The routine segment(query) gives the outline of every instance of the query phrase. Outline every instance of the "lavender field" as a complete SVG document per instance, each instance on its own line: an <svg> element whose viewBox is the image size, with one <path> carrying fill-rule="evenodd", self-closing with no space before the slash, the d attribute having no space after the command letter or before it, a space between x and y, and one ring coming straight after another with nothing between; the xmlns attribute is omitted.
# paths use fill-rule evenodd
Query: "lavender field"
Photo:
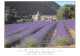
<svg viewBox="0 0 80 56"><path fill-rule="evenodd" d="M41 22L29 22L18 24L6 24L5 27L5 34L4 47L7 48L31 48L29 47L33 48L31 47L36 48L51 47L52 48L53 47L54 48L56 46L62 46L66 45L64 46L68 45L66 46L70 45L74 45L75 43L74 39L75 41L75 19L70 19L72 20L65 20L56 22L58 21L49 21L43 22L45 21ZM73 33L74 31L74 35Z"/></svg>

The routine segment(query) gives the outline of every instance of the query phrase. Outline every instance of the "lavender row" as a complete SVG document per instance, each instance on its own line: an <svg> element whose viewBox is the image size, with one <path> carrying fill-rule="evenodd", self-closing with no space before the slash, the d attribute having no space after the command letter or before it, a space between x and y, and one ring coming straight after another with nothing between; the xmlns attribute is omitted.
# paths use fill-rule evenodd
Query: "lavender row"
<svg viewBox="0 0 80 56"><path fill-rule="evenodd" d="M9 32L8 31L16 29L22 27L27 26L29 29L32 25L33 24L36 22L32 23L28 22L30 23L26 23L18 24L13 24L5 25L5 32Z"/></svg>
<svg viewBox="0 0 80 56"><path fill-rule="evenodd" d="M73 20L65 20L63 21L65 25L74 30L75 32L75 19L71 19Z"/></svg>
<svg viewBox="0 0 80 56"><path fill-rule="evenodd" d="M22 27L19 29L20 28L16 29L6 32L4 33L8 33L4 35L6 36L4 37L8 37L6 35L9 34L14 33L19 30L23 30L22 28L23 28L27 27L28 29L28 26L32 26L29 28L35 28L33 27L43 25L48 24L52 22L29 22L29 24L23 23L26 25L21 25L24 27ZM33 25L31 25L31 24L32 24ZM26 28L26 30L27 30L27 29ZM24 32L25 31L23 31L23 32Z"/></svg>
<svg viewBox="0 0 80 56"><path fill-rule="evenodd" d="M10 28L8 29L13 28L16 26L20 26L25 25L31 26L37 23L37 24L40 23L44 23L44 22L25 22L27 23L17 24L7 24L5 25L5 29L6 29ZM48 22L45 22L45 24L46 23Z"/></svg>
<svg viewBox="0 0 80 56"><path fill-rule="evenodd" d="M27 23L21 25L21 27L19 27L16 29L15 29L5 32L5 36L7 36L15 34L20 32L24 30L30 28L27 26L33 27L37 25L40 25L41 23L42 22L38 23L34 22L36 23L31 23L27 24L29 23L25 24ZM34 25L33 26L33 24L34 24ZM13 26L13 25L12 24L12 26ZM16 24L16 26L17 26L17 25Z"/></svg>
<svg viewBox="0 0 80 56"><path fill-rule="evenodd" d="M45 22L26 22L28 23L17 24L13 24L5 25L5 32L11 31L12 30L17 29L21 27L27 26L27 28L29 28L33 27L37 25L41 25L40 24ZM45 23L47 23L46 21Z"/></svg>
<svg viewBox="0 0 80 56"><path fill-rule="evenodd" d="M54 44L55 40L59 39L61 40L56 42L58 42L58 44L61 42L59 41L63 42L61 41L65 42L64 38L65 39L66 39L67 42L68 40L68 38L71 42L72 44L73 42L73 40L70 34L68 34L64 25L62 21L59 21L56 28L56 33L54 37L52 36L49 44L50 46L54 46L55 42ZM62 37L63 39L63 40L61 39ZM69 43L67 43L67 44L68 44Z"/></svg>
<svg viewBox="0 0 80 56"><path fill-rule="evenodd" d="M21 27L16 29L6 32L5 31L5 36L7 36L11 35L16 34L24 30L29 29L26 27Z"/></svg>
<svg viewBox="0 0 80 56"><path fill-rule="evenodd" d="M26 36L27 36L34 33L40 29L44 26L50 23L43 23L45 24L40 23L40 25L36 25L35 27L25 30L19 33L14 35L8 36L6 37L5 35L5 45L8 45L19 40L20 40Z"/></svg>
<svg viewBox="0 0 80 56"><path fill-rule="evenodd" d="M19 27L23 24L8 24L10 25L5 25L5 31L7 31L15 29L18 27Z"/></svg>
<svg viewBox="0 0 80 56"><path fill-rule="evenodd" d="M23 47L27 47L30 46L28 47L35 46L40 46L43 42L43 38L46 38L49 33L51 30L52 28L53 30L53 26L54 28L57 22L55 21L56 22L52 22L46 26L45 26L37 32L34 34L30 35L26 37L20 41L20 46Z"/></svg>
<svg viewBox="0 0 80 56"><path fill-rule="evenodd" d="M32 25L31 26L32 23L26 23L28 24L23 24L15 25L15 28L17 28L9 31L5 31L5 36L7 36L18 33L22 31L31 27ZM11 26L13 26L12 24ZM10 29L9 27L8 29ZM34 24L35 23L33 23L33 24Z"/></svg>

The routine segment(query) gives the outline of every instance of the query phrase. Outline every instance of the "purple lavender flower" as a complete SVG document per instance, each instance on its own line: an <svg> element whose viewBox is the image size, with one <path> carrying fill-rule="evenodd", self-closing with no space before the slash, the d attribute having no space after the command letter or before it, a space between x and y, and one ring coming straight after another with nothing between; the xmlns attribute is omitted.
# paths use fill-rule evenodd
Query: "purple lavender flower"
<svg viewBox="0 0 80 56"><path fill-rule="evenodd" d="M26 27L20 27L22 28L18 28L7 32L5 32L5 36L7 36L15 34L20 32L26 29L29 29Z"/></svg>
<svg viewBox="0 0 80 56"><path fill-rule="evenodd" d="M66 38L67 40L69 39L70 41L73 42L73 40L70 34L68 34L68 32L66 30L65 26L64 25L62 21L59 21L56 28L56 35L54 37L53 36L51 37L50 44L49 44L50 46L54 46L54 43L56 39L60 39L59 41L56 41L56 42L58 42L58 45L59 45L59 41L61 42L60 44L62 44L62 40L63 42L68 42L68 41L65 41L63 39L65 39ZM62 37L63 39L61 39ZM60 40L61 40L61 41Z"/></svg>
<svg viewBox="0 0 80 56"><path fill-rule="evenodd" d="M74 30L75 32L75 19L71 19L73 20L65 20L63 21L65 25Z"/></svg>
<svg viewBox="0 0 80 56"><path fill-rule="evenodd" d="M53 30L53 26L54 28L57 22L51 22L51 23L46 26L45 26L39 30L39 31L34 34L30 35L26 37L20 41L20 46L23 47L27 47L36 46L40 46L42 44L43 40L43 38L46 38L49 33L52 28Z"/></svg>
<svg viewBox="0 0 80 56"><path fill-rule="evenodd" d="M20 40L24 37L34 33L40 29L44 26L50 23L47 22L41 22L37 24L34 24L34 27L33 27L29 29L27 29L19 33L15 34L16 35L5 36L5 45L8 45L16 41ZM37 23L36 21L35 23Z"/></svg>

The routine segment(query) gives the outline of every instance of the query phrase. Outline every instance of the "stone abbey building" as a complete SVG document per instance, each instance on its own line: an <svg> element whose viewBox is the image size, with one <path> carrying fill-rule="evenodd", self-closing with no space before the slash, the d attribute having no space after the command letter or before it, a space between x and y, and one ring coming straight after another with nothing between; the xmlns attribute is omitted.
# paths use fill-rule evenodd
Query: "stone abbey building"
<svg viewBox="0 0 80 56"><path fill-rule="evenodd" d="M51 21L56 19L56 15L41 15L38 10L37 13L38 14L32 15L32 20L35 21Z"/></svg>

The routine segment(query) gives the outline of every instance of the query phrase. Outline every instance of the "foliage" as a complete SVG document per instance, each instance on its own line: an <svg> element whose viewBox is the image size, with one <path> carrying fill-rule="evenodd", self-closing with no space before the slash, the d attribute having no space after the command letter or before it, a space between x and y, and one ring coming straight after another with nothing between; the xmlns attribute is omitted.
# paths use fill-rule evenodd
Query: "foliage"
<svg viewBox="0 0 80 56"><path fill-rule="evenodd" d="M59 8L57 12L57 21L60 20L73 19L75 19L75 5L69 4L65 4L65 5Z"/></svg>
<svg viewBox="0 0 80 56"><path fill-rule="evenodd" d="M39 41L38 43L37 39L33 38L27 38L29 39L25 39L23 45L22 43L22 47L37 47L39 45Z"/></svg>
<svg viewBox="0 0 80 56"><path fill-rule="evenodd" d="M69 38L64 36L59 36L61 37L56 38L53 44L55 46L63 45L67 45L71 44L71 42Z"/></svg>
<svg viewBox="0 0 80 56"><path fill-rule="evenodd" d="M31 17L31 16L30 14L28 18L28 16L23 16L21 19L19 15L18 16L18 11L15 10L17 9L11 9L8 7L6 7L5 10L5 24L9 24L20 23L32 21L30 19L26 19Z"/></svg>
<svg viewBox="0 0 80 56"><path fill-rule="evenodd" d="M18 19L16 23L20 23L29 22L32 20L28 19Z"/></svg>
<svg viewBox="0 0 80 56"><path fill-rule="evenodd" d="M51 21L56 21L56 19L51 19Z"/></svg>
<svg viewBox="0 0 80 56"><path fill-rule="evenodd" d="M18 20L19 18L19 17L18 14L17 16L18 12L17 13L15 9L11 9L8 7L6 7L5 10L5 23L8 24L15 23L17 18Z"/></svg>

